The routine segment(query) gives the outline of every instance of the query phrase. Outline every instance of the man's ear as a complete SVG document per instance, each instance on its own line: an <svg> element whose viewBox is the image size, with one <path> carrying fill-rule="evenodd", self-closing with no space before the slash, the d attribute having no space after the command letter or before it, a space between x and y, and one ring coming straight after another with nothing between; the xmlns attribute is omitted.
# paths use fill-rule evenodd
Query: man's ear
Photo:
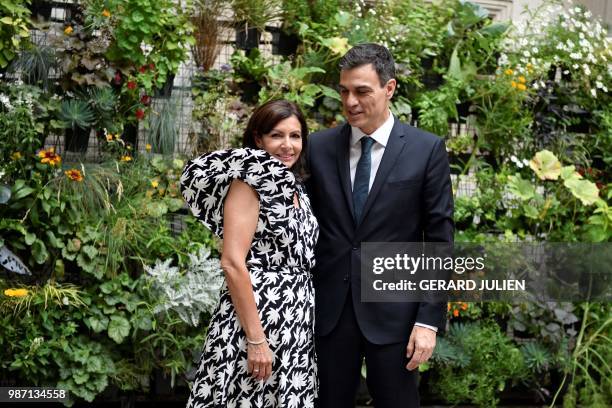
<svg viewBox="0 0 612 408"><path fill-rule="evenodd" d="M394 94L397 84L397 83L396 79L393 78L389 80L385 86L385 90L387 98L388 99L390 100Z"/></svg>

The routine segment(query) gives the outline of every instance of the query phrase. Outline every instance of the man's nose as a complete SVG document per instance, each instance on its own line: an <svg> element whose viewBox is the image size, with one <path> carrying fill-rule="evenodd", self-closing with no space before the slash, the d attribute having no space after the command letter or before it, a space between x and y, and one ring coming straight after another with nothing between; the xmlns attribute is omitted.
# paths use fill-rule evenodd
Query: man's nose
<svg viewBox="0 0 612 408"><path fill-rule="evenodd" d="M346 98L346 105L349 107L353 107L358 104L358 101L354 94L352 92L348 92L348 94Z"/></svg>

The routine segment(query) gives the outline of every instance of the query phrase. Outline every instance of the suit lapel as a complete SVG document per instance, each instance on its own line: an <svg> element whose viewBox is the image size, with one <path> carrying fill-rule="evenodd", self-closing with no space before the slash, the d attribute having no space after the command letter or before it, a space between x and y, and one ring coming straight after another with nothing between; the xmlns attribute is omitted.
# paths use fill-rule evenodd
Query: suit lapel
<svg viewBox="0 0 612 408"><path fill-rule="evenodd" d="M382 186L385 182L389 173L393 167L405 144L404 135L400 121L394 116L394 124L380 164L371 189L369 193L364 208L361 223L362 225L365 220L369 210L373 204Z"/></svg>
<svg viewBox="0 0 612 408"><path fill-rule="evenodd" d="M346 202L351 214L351 218L354 218L354 214L350 173L349 147L351 134L350 127L347 122L341 131L337 138L336 152L338 172L342 190L345 196Z"/></svg>

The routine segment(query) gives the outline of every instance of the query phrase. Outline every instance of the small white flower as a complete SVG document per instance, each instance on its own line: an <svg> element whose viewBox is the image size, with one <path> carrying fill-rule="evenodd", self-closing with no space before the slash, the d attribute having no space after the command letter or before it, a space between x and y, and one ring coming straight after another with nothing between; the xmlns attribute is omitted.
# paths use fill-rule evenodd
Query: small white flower
<svg viewBox="0 0 612 408"><path fill-rule="evenodd" d="M592 96L595 98L597 97L597 93L596 89L592 88L590 92L591 92Z"/></svg>

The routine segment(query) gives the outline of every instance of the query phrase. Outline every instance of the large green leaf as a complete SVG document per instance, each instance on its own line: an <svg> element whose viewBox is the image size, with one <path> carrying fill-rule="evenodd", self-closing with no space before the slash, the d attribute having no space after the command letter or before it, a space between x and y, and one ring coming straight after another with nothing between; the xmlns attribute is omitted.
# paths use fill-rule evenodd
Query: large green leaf
<svg viewBox="0 0 612 408"><path fill-rule="evenodd" d="M564 184L576 198L577 198L585 205L591 205L595 203L599 197L599 191L596 185L592 181L574 178L564 182Z"/></svg>
<svg viewBox="0 0 612 408"><path fill-rule="evenodd" d="M524 201L529 200L535 196L536 192L535 186L527 180L522 179L518 173L517 175L512 175L508 177L509 182L508 187L511 193L515 195Z"/></svg>
<svg viewBox="0 0 612 408"><path fill-rule="evenodd" d="M130 329L130 325L128 320L124 316L111 316L111 318L108 327L108 336L112 339L117 343L122 343L125 338L129 335Z"/></svg>
<svg viewBox="0 0 612 408"><path fill-rule="evenodd" d="M543 150L535 154L533 159L529 163L530 167L536 174L540 179L545 180L557 180L561 172L561 164L557 157L551 152L547 150Z"/></svg>

